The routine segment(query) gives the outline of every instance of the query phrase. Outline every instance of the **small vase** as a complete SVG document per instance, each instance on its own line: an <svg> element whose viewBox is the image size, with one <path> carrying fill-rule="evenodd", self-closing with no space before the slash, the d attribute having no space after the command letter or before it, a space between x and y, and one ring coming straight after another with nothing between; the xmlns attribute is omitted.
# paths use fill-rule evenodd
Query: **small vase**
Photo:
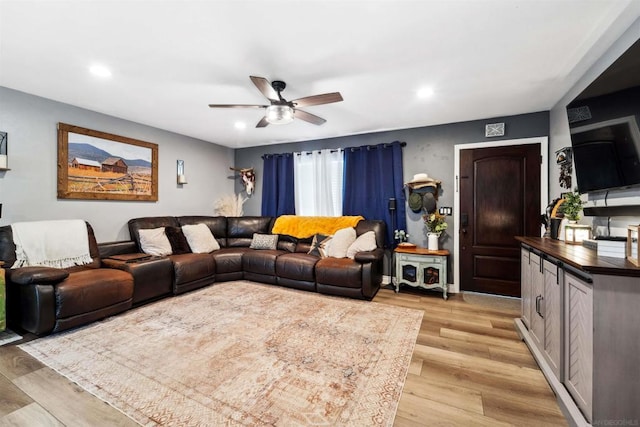
<svg viewBox="0 0 640 427"><path fill-rule="evenodd" d="M436 233L430 232L427 234L428 238L428 250L432 250L435 251L439 249L439 239L440 233Z"/></svg>

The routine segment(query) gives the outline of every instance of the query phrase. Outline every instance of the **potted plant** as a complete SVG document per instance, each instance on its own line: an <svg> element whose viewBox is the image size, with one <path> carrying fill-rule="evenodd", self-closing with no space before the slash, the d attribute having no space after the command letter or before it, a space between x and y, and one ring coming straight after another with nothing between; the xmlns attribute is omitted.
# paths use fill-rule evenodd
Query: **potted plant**
<svg viewBox="0 0 640 427"><path fill-rule="evenodd" d="M568 192L564 194L564 203L560 206L562 206L562 211L565 217L571 222L577 222L580 218L580 214L582 210L584 203L581 198L576 188L573 192Z"/></svg>
<svg viewBox="0 0 640 427"><path fill-rule="evenodd" d="M445 216L435 212L433 213L426 213L422 216L427 230L428 242L428 250L438 250L438 239L443 231L447 229L448 225L445 220Z"/></svg>

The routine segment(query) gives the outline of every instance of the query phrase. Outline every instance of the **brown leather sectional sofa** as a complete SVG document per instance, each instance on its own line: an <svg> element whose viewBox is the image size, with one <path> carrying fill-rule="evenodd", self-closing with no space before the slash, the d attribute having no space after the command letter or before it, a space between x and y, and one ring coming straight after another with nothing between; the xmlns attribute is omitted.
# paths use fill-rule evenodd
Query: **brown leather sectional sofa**
<svg viewBox="0 0 640 427"><path fill-rule="evenodd" d="M128 221L132 241L96 244L91 227L87 224L90 237L90 251L94 261L91 265L58 271L50 268L32 267L11 270L7 276L8 318L10 324L39 335L71 328L126 310L130 307L168 296L180 294L218 282L243 279L321 293L371 300L382 285L385 225L383 221L361 220L355 228L358 236L368 231L375 232L377 246L376 250L357 253L354 258L323 258L308 254L312 239L298 239L280 234L276 250L254 250L249 247L254 233L271 234L275 217L251 217L170 216L138 218ZM125 256L142 252L140 247L139 230L163 227L176 227L200 223L206 224L220 245L220 250L203 254L189 253L124 261ZM11 227L0 227L0 259L11 265L15 260L15 249L11 236Z"/></svg>

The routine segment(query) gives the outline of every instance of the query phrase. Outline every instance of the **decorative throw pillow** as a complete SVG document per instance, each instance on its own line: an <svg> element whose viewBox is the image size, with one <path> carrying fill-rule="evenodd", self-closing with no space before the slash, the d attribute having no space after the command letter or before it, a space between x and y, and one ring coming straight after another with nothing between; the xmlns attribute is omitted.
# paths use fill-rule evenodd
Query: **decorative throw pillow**
<svg viewBox="0 0 640 427"><path fill-rule="evenodd" d="M374 231L368 231L357 237L357 238L348 248L346 253L347 257L353 259L356 253L366 251L371 251L377 248L376 240Z"/></svg>
<svg viewBox="0 0 640 427"><path fill-rule="evenodd" d="M181 227L192 253L209 253L214 251L220 249L219 245L208 226L203 223L192 225L185 225Z"/></svg>
<svg viewBox="0 0 640 427"><path fill-rule="evenodd" d="M308 254L314 255L323 258L327 257L327 249L332 239L332 236L325 235L321 234L316 234L313 238L310 249Z"/></svg>
<svg viewBox="0 0 640 427"><path fill-rule="evenodd" d="M278 238L278 234L264 234L254 233L252 241L249 248L256 249L267 249L274 250L277 248Z"/></svg>
<svg viewBox="0 0 640 427"><path fill-rule="evenodd" d="M165 233L165 229L163 226L159 228L151 229L140 229L139 231L140 245L143 252L155 256L164 256L172 254L172 249L169 241Z"/></svg>
<svg viewBox="0 0 640 427"><path fill-rule="evenodd" d="M352 227L342 229L338 230L333 236L330 247L329 245L327 256L331 257L340 258L345 258L347 255L347 251L350 246L355 242L356 238L356 230Z"/></svg>
<svg viewBox="0 0 640 427"><path fill-rule="evenodd" d="M191 252L188 241L185 236L180 227L173 227L169 226L165 228L165 233L170 243L172 250L172 254L183 254Z"/></svg>

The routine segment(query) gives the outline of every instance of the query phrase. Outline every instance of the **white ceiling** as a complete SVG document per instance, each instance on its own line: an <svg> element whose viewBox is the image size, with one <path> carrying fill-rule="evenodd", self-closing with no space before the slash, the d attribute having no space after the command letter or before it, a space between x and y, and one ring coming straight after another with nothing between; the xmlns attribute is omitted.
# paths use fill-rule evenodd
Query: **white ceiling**
<svg viewBox="0 0 640 427"><path fill-rule="evenodd" d="M552 0L324 1L228 0L214 1L106 1L0 0L0 85L226 146L237 148L439 124L548 110L570 89L585 70L608 46L597 45L605 34L621 34L640 14L639 0ZM328 120L322 127L299 120L287 125L255 129L264 112L250 109L209 109L208 103L264 104L266 100L249 80L250 74L287 82L283 97L290 99L334 91L342 92L343 102L304 109ZM111 79L98 79L87 71L92 63L102 63L112 69ZM416 90L431 85L435 93L430 99L417 99ZM238 120L248 125L241 131L233 126Z"/></svg>

